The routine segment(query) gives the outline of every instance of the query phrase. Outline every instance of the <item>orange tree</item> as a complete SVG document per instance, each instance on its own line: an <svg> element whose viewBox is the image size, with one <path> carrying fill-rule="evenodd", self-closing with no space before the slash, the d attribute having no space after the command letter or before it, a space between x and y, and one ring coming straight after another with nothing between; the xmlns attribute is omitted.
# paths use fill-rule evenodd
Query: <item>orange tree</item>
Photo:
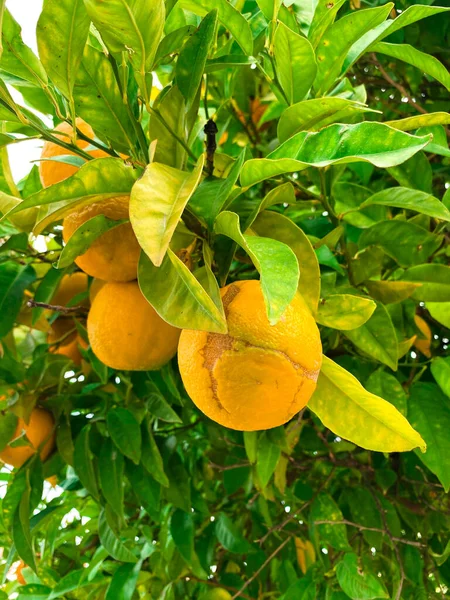
<svg viewBox="0 0 450 600"><path fill-rule="evenodd" d="M38 57L22 42L20 27L1 1L0 118L0 239L0 459L4 460L0 527L2 599L161 599L405 600L446 596L450 581L449 507L450 465L450 360L447 355L450 317L448 112L450 77L447 68L450 17L445 6L379 2L244 0L45 0L37 26ZM41 160L22 181L12 180L7 146L38 137L44 143Z"/></svg>

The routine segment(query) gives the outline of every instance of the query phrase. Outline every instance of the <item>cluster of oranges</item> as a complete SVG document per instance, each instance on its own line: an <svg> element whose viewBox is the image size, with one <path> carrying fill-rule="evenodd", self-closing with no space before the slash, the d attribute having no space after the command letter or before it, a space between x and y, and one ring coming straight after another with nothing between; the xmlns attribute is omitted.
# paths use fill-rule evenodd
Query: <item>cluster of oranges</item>
<svg viewBox="0 0 450 600"><path fill-rule="evenodd" d="M80 295L80 303L89 309L87 320L87 336L91 350L107 366L121 370L154 370L164 365L178 352L180 373L187 392L195 403L208 417L229 428L248 431L272 428L283 424L304 407L314 391L321 364L321 345L319 332L313 317L301 296L297 294L278 323L272 326L268 320L260 282L253 280L232 283L221 290L222 299L229 333L221 334L192 330L180 330L165 322L143 296L136 280L140 249L130 223L126 222L100 236L76 262L81 271L64 276L52 302L57 305L74 305ZM53 417L41 409L35 408L28 423L18 420L16 438L24 429L31 446L9 447L0 454L0 460L19 467L38 447L44 460L53 449ZM63 237L66 242L82 224L101 213L113 220L129 219L129 197L121 196L79 206L63 220ZM48 339L50 350L68 356L77 364L81 363L80 347L89 347L78 333L74 318L63 314L53 321ZM44 187L58 183L76 172L77 167L53 159L69 153L55 143L45 142L39 170ZM96 158L106 156L104 152L91 146L85 140L78 140L79 146ZM95 137L92 128L81 120L77 120L77 128L89 139ZM57 127L58 135L68 141L72 133L71 127L64 123ZM94 278L88 293L89 276Z"/></svg>

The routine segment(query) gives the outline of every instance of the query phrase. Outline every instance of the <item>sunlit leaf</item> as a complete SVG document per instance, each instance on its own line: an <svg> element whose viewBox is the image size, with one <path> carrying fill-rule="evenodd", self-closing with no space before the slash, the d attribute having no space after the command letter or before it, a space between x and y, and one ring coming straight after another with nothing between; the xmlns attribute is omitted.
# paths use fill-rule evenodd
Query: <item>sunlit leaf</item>
<svg viewBox="0 0 450 600"><path fill-rule="evenodd" d="M376 303L370 299L359 296L354 296L347 294L335 294L323 298L319 304L319 309L316 316L317 322L322 325L336 329L345 330L349 330L357 328L363 325L372 315L376 308Z"/></svg>

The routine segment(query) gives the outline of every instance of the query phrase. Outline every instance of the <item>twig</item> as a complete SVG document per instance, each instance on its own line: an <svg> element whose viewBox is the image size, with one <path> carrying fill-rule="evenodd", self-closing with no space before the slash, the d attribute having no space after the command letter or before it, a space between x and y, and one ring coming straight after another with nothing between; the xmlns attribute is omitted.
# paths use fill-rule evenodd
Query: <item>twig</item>
<svg viewBox="0 0 450 600"><path fill-rule="evenodd" d="M401 84L392 79L383 67L379 61L375 53L372 53L371 56L375 65L379 70L383 77L387 82L398 90L402 95L402 97L406 98L408 103L412 106L419 112L423 114L428 114L427 110L417 103L413 101L410 92Z"/></svg>
<svg viewBox="0 0 450 600"><path fill-rule="evenodd" d="M384 529L365 526L344 519L337 521L326 520L314 521L314 525L346 525L357 528L361 530L378 532L389 536L392 541L393 541L420 548L426 547L421 543L403 539L394 536L390 536L388 531Z"/></svg>
<svg viewBox="0 0 450 600"><path fill-rule="evenodd" d="M242 463L238 463L230 465L223 466L209 461L209 465L213 468L222 471L232 470L236 469L250 466L250 462L248 461Z"/></svg>
<svg viewBox="0 0 450 600"><path fill-rule="evenodd" d="M263 570L272 560L284 547L292 538L288 537L280 544L264 562L261 566L244 584L237 593L233 596L231 600L234 600L239 597L242 597L242 593L259 575Z"/></svg>
<svg viewBox="0 0 450 600"><path fill-rule="evenodd" d="M27 301L27 307L32 308L43 308L57 312L60 312L66 314L72 314L76 313L85 315L88 314L89 310L87 307L80 306L68 307L60 305L54 305L42 302L38 302L31 299Z"/></svg>

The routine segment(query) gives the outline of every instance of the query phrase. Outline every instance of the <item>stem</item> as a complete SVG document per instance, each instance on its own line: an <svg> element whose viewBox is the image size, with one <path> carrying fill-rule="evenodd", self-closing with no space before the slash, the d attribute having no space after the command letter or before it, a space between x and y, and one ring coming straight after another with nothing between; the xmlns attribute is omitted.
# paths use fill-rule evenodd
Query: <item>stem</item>
<svg viewBox="0 0 450 600"><path fill-rule="evenodd" d="M43 308L57 312L60 312L66 314L72 314L77 313L85 315L89 312L88 308L82 306L68 307L60 305L54 305L42 302L39 302L31 299L27 301L27 307L32 308L36 307Z"/></svg>
<svg viewBox="0 0 450 600"><path fill-rule="evenodd" d="M146 106L148 113L156 117L157 119L166 129L172 136L183 148L191 159L196 162L197 158L196 156L189 147L183 139L178 136L168 124L157 109L155 109L149 105Z"/></svg>

